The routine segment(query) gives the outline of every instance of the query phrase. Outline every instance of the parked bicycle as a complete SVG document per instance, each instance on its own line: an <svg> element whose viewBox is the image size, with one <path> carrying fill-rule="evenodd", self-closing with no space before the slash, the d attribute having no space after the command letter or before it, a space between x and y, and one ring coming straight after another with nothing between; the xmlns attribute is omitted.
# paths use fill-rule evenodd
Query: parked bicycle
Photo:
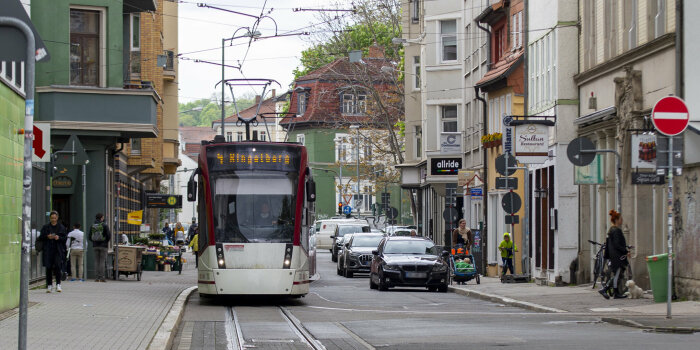
<svg viewBox="0 0 700 350"><path fill-rule="evenodd" d="M600 278L601 285L605 283L606 277L606 269L607 265L606 260L604 257L604 253L607 245L596 242L597 241L587 240L592 244L598 246L599 248L596 254L593 272L594 273L594 277L592 289L595 289L597 281Z"/></svg>

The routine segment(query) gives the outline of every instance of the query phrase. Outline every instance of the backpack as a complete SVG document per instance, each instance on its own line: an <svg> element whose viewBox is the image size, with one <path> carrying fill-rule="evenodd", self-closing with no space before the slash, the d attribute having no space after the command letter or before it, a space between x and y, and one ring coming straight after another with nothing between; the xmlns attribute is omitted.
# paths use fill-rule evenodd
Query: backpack
<svg viewBox="0 0 700 350"><path fill-rule="evenodd" d="M100 242L105 241L106 238L103 232L104 230L104 225L101 223L96 223L94 224L93 224L90 230L91 234L91 240L94 242Z"/></svg>

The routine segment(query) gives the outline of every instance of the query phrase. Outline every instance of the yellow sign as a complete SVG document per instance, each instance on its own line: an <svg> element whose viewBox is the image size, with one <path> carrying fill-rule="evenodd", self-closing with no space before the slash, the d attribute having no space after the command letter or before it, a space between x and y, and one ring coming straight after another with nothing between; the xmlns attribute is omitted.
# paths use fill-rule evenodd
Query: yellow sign
<svg viewBox="0 0 700 350"><path fill-rule="evenodd" d="M175 196L171 196L167 198L167 203L172 206L173 204L174 206L177 202L177 198Z"/></svg>
<svg viewBox="0 0 700 350"><path fill-rule="evenodd" d="M127 219L127 223L130 224L137 225L141 225L142 222L143 210L138 210L140 211L136 211L128 213Z"/></svg>

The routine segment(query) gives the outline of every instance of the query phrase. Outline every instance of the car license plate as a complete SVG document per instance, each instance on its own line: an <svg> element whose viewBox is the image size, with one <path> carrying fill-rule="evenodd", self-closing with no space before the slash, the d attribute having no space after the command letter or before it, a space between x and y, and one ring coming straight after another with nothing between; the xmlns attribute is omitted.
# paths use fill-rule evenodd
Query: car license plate
<svg viewBox="0 0 700 350"><path fill-rule="evenodd" d="M405 272L406 279L407 278L424 278L428 275L426 273L422 272Z"/></svg>

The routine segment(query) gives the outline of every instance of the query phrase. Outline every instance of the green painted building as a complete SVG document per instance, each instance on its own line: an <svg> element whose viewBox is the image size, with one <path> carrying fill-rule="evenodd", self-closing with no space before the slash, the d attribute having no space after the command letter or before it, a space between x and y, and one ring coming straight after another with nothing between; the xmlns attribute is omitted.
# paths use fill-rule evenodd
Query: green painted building
<svg viewBox="0 0 700 350"><path fill-rule="evenodd" d="M22 216L23 141L23 135L18 135L16 131L24 127L24 117L25 97L23 92L6 79L5 75L0 72L0 130L7 131L0 134L0 227L3 227L0 231L0 313L18 306L19 302L19 292L21 245L21 227L20 222L17 218Z"/></svg>

